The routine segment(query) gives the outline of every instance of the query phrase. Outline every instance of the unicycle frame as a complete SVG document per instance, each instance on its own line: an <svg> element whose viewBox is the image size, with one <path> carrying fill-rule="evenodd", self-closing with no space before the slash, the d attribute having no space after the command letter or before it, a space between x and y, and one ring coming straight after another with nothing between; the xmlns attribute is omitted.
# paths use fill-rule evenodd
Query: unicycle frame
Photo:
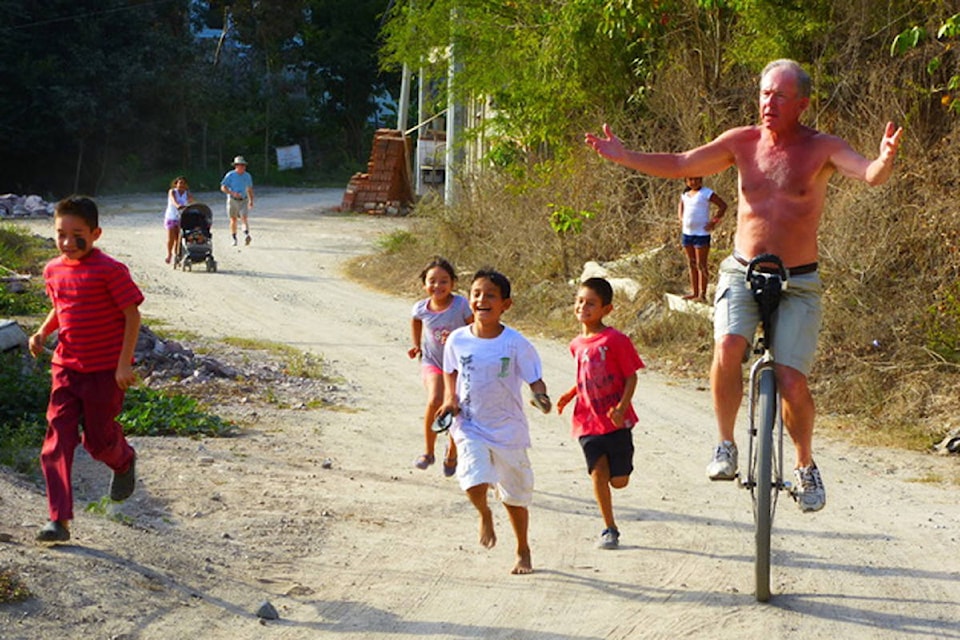
<svg viewBox="0 0 960 640"><path fill-rule="evenodd" d="M751 496L755 526L755 592L757 601L766 602L770 597L771 532L779 491L789 489L789 484L783 480L783 424L781 403L776 381L774 357L770 349L773 335L773 320L780 294L786 286L788 274L778 257L768 254L755 257L748 265L746 281L760 307L760 329L753 351L757 357L750 369L748 396L749 417L747 447L747 474L741 477L741 486L749 490ZM771 271L760 271L762 264L772 264L776 267Z"/></svg>

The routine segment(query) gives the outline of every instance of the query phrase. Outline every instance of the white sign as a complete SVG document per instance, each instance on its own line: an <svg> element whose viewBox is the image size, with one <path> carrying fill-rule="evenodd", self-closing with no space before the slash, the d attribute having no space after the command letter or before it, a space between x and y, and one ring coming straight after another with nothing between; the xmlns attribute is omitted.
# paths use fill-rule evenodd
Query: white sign
<svg viewBox="0 0 960 640"><path fill-rule="evenodd" d="M289 146L276 148L277 161L279 170L298 169L303 167L301 150L299 145L293 145Z"/></svg>

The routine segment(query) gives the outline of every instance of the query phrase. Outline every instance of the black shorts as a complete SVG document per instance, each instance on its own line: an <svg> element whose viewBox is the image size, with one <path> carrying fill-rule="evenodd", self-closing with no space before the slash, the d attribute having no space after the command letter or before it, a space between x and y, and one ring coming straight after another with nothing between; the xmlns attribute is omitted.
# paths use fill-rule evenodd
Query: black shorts
<svg viewBox="0 0 960 640"><path fill-rule="evenodd" d="M632 437L632 429L619 429L608 434L580 437L579 442L582 448L587 464L588 473L592 472L598 460L603 456L607 457L611 477L629 476L633 470L634 447Z"/></svg>

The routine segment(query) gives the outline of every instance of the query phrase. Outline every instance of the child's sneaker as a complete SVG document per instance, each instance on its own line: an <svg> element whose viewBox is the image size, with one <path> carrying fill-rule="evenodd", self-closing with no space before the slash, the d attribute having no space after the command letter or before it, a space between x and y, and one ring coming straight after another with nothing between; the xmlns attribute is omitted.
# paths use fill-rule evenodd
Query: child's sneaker
<svg viewBox="0 0 960 640"><path fill-rule="evenodd" d="M65 521L49 521L46 525L37 532L36 541L47 542L64 542L70 540L70 533Z"/></svg>
<svg viewBox="0 0 960 640"><path fill-rule="evenodd" d="M135 451L127 470L123 473L119 474L115 472L113 474L110 487L110 498L114 501L123 501L130 497L134 491L135 485L135 472L136 454Z"/></svg>
<svg viewBox="0 0 960 640"><path fill-rule="evenodd" d="M603 530L596 546L601 549L616 549L619 545L619 531L615 528L611 527Z"/></svg>
<svg viewBox="0 0 960 640"><path fill-rule="evenodd" d="M252 240L252 238L249 233L246 233L245 236L245 245L250 245Z"/></svg>

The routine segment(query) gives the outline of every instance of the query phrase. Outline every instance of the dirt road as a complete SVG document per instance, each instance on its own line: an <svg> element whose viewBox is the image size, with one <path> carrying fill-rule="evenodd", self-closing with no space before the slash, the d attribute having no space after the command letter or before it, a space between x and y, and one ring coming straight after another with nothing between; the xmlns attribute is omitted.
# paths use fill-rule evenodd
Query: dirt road
<svg viewBox="0 0 960 640"><path fill-rule="evenodd" d="M957 460L857 448L820 439L817 456L829 492L825 511L802 515L788 499L780 503L773 539L773 600L757 605L752 594L752 519L747 492L705 480L704 467L713 442L713 421L706 391L646 372L637 391L636 471L629 487L614 496L623 547L613 552L593 547L601 526L578 445L569 438L568 416L530 414L537 488L530 529L535 574L512 577L512 535L503 509L494 510L501 544L489 551L478 546L476 516L453 480L444 478L438 465L422 472L411 467L421 447L420 421L424 401L416 364L406 358L410 299L377 294L341 277L338 265L351 256L368 252L377 235L406 223L402 220L330 213L341 191L261 192L252 216L253 245L229 247L219 196L203 194L214 207L218 274L176 272L163 263L162 196L103 199L103 248L126 262L145 292L145 322L181 327L206 335L274 339L323 356L343 379L351 401L339 410L284 410L247 404L222 408L252 425L242 437L221 440L133 439L140 453L138 489L117 521L78 509L72 544L44 549L31 540L46 516L42 488L0 476L0 530L13 538L0 546L0 565L16 565L36 596L25 603L0 606L0 638L284 638L624 639L631 638L960 638L960 512L956 487L921 481ZM552 397L572 383L574 369L564 344L536 339ZM105 494L109 472L81 456L74 474L80 506ZM281 619L262 624L253 613L263 599L277 607ZM30 224L48 234L49 222Z"/></svg>

